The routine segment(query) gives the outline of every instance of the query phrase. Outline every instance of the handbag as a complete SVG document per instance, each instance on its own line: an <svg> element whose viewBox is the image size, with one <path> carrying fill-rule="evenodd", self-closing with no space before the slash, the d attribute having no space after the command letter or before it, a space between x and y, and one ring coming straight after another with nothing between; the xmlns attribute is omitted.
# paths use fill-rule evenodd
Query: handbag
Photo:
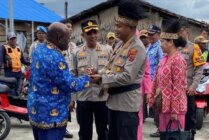
<svg viewBox="0 0 209 140"><path fill-rule="evenodd" d="M178 124L178 129L176 130L171 130L170 128L173 121L171 120L170 120L167 125L166 130L167 131L161 132L160 133L160 140L191 140L192 136L192 133L189 131L184 131L183 132L182 127L180 123L179 120L177 120Z"/></svg>
<svg viewBox="0 0 209 140"><path fill-rule="evenodd" d="M162 93L159 87L158 89L157 87L156 91L154 99L155 97L155 106L157 111L160 112L161 112L162 108Z"/></svg>

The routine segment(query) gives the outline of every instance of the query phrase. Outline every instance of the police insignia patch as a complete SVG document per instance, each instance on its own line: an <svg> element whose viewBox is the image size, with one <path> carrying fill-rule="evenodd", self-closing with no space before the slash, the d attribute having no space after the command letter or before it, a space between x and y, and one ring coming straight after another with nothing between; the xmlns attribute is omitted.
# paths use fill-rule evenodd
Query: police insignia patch
<svg viewBox="0 0 209 140"><path fill-rule="evenodd" d="M133 48L129 50L128 55L128 59L130 62L134 61L137 53L138 53L137 49Z"/></svg>

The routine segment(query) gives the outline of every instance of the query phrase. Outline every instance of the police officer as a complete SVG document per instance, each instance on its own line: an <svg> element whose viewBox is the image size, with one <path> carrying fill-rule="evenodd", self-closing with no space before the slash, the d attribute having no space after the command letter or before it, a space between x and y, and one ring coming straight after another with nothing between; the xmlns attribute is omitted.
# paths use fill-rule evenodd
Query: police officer
<svg viewBox="0 0 209 140"><path fill-rule="evenodd" d="M15 77L17 80L16 86L15 90L17 95L20 96L21 90L22 81L21 64L29 65L30 63L26 61L21 50L19 46L16 42L16 36L14 32L9 32L7 36L8 43L7 43L0 47L0 69L3 64L4 64L4 75L7 77Z"/></svg>
<svg viewBox="0 0 209 140"><path fill-rule="evenodd" d="M186 117L185 130L191 130L192 132L193 137L192 140L194 140L194 138L196 131L196 119L195 114L196 116L195 107L195 91L198 85L202 75L202 67L205 63L204 58L202 55L201 48L200 50L199 46L195 45L191 42L190 42L188 38L189 34L188 29L188 25L186 24L184 24L180 30L179 32L179 36L183 37L186 41L187 39L187 46L180 50L183 56L187 63L187 103L188 105Z"/></svg>
<svg viewBox="0 0 209 140"><path fill-rule="evenodd" d="M37 40L31 44L30 48L29 49L29 58L31 58L32 53L37 46L41 43L45 43L46 41L46 37L47 29L43 26L38 26L37 29L37 34L36 32L37 38Z"/></svg>
<svg viewBox="0 0 209 140"><path fill-rule="evenodd" d="M87 89L82 92L78 93L77 100L77 120L80 127L79 134L80 140L92 140L93 120L94 117L95 119L96 128L98 136L98 140L107 140L107 108L106 106L107 94L104 94L101 90L101 84L97 83L91 86ZM104 46L103 46L98 43L99 27L96 21L97 20L86 20L81 24L82 32L82 37L85 39L86 43L82 46L76 49L74 53L73 60L73 67L72 71L76 74L79 75L83 75L89 68L94 72L92 73L96 73L105 66L110 55L110 53L108 49Z"/></svg>
<svg viewBox="0 0 209 140"><path fill-rule="evenodd" d="M106 38L106 43L107 41L106 47L111 50L111 53L113 51L113 47L114 47L116 43L115 39L116 41L116 37L114 32L108 32Z"/></svg>
<svg viewBox="0 0 209 140"><path fill-rule="evenodd" d="M72 24L69 20L69 22L64 23L67 27L70 34L68 46L69 46L67 50L63 51L63 54L66 61L68 63L69 71L71 71L72 65L72 55L73 51L76 47L75 43L74 43L70 41L73 29L72 28ZM75 103L76 97L74 93L72 93L71 98L71 100L70 107L68 120L71 122L71 111L73 111L75 107ZM68 130L66 128L65 137L66 138L73 138L73 134Z"/></svg>
<svg viewBox="0 0 209 140"><path fill-rule="evenodd" d="M137 25L139 20L145 17L144 13L141 8L139 0L124 0L119 3L118 12L119 16L116 20L116 36L121 40L116 47L110 59L104 70L99 71L99 74L90 76L95 80L102 82L104 90L108 89L109 96L107 101L107 105L110 111L109 118L109 140L137 140L137 130L139 122L138 113L139 107L142 103L140 85L143 76L145 63L146 63L146 51L143 44L135 34Z"/></svg>

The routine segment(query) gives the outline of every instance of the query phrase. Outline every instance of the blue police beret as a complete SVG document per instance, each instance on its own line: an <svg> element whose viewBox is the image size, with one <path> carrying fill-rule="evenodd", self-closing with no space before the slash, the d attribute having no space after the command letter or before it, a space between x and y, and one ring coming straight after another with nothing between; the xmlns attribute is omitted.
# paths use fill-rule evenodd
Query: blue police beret
<svg viewBox="0 0 209 140"><path fill-rule="evenodd" d="M43 26L38 26L37 29L37 31L43 31L41 32L47 33L47 29Z"/></svg>

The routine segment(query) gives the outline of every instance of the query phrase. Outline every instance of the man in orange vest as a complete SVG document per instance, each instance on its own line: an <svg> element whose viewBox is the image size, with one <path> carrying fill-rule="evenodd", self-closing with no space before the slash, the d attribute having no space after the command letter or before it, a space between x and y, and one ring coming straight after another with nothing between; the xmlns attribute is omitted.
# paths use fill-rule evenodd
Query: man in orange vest
<svg viewBox="0 0 209 140"><path fill-rule="evenodd" d="M29 62L26 61L20 48L16 42L16 37L15 33L11 32L7 34L7 37L8 43L5 44L0 47L0 68L3 64L4 66L4 75L7 77L14 77L17 79L16 88L15 86L16 95L20 96L22 81L21 64L29 65Z"/></svg>

